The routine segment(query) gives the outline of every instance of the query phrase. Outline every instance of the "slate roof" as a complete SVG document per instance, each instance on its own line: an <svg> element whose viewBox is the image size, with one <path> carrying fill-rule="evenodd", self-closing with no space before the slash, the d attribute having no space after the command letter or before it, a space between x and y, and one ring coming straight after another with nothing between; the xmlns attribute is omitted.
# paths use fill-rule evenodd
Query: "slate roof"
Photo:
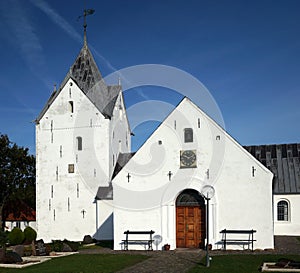
<svg viewBox="0 0 300 273"><path fill-rule="evenodd" d="M133 153L120 153L118 157L112 177L112 179L117 175L130 159L134 156L135 152Z"/></svg>
<svg viewBox="0 0 300 273"><path fill-rule="evenodd" d="M58 95L68 80L72 78L80 88L97 108L105 117L109 118L112 116L113 110L117 97L121 91L121 86L117 85L109 86L106 85L98 68L92 54L89 49L85 42L77 57L59 88L59 89L53 92L50 97L42 111L36 120L37 123L42 117L55 99Z"/></svg>
<svg viewBox="0 0 300 273"><path fill-rule="evenodd" d="M300 194L300 143L295 143L293 144L264 145L254 146L243 146L248 151L257 159L269 169L273 172L274 176L273 181L273 194Z"/></svg>
<svg viewBox="0 0 300 273"><path fill-rule="evenodd" d="M113 200L113 188L111 184L109 186L105 187L99 187L95 198L97 200Z"/></svg>

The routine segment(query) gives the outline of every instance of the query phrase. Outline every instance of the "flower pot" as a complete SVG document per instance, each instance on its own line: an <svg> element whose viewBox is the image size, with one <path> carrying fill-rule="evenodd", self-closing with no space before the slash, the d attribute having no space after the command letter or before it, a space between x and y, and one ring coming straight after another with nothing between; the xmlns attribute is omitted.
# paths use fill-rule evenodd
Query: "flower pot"
<svg viewBox="0 0 300 273"><path fill-rule="evenodd" d="M165 244L164 247L165 252L166 251L170 250L170 245L169 244Z"/></svg>

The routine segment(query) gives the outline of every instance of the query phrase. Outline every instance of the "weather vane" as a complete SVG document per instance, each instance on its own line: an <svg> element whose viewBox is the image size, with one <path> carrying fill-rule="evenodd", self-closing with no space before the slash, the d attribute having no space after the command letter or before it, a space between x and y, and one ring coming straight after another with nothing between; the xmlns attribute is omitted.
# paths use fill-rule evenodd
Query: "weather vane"
<svg viewBox="0 0 300 273"><path fill-rule="evenodd" d="M86 18L88 15L92 15L95 11L94 9L84 9L84 11L83 15L80 16L76 19L78 20L83 17L84 19L84 25L83 23L84 31L84 42L86 45L86 29L87 27Z"/></svg>

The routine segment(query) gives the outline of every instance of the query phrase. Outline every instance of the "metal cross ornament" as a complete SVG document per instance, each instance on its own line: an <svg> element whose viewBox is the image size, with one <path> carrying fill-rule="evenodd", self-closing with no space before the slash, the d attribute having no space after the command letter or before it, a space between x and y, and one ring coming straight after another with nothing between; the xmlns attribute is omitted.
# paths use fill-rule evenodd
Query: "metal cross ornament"
<svg viewBox="0 0 300 273"><path fill-rule="evenodd" d="M167 175L169 177L169 181L171 181L171 178L173 174L170 170Z"/></svg>

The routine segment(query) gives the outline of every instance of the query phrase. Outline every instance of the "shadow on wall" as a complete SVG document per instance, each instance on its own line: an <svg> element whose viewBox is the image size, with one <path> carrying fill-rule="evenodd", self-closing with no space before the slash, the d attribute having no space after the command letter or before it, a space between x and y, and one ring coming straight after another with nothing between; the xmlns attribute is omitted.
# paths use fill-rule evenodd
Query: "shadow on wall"
<svg viewBox="0 0 300 273"><path fill-rule="evenodd" d="M92 236L97 240L113 240L113 213L111 213L107 219L103 222L97 230L95 234Z"/></svg>

